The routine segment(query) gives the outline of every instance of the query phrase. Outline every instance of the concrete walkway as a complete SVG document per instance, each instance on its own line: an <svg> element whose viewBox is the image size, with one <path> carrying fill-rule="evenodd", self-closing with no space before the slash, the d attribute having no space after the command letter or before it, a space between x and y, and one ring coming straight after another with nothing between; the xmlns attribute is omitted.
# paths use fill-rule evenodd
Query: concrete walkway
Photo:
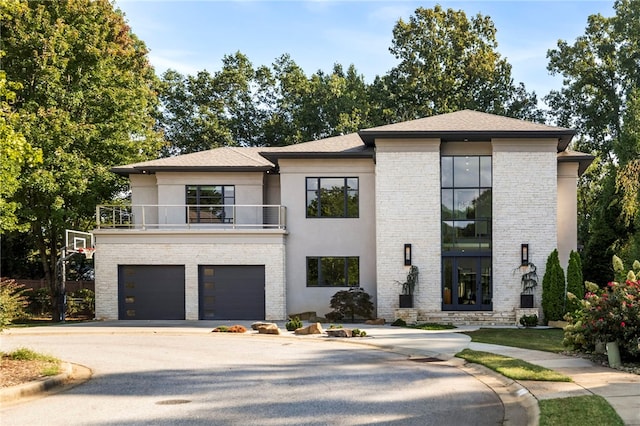
<svg viewBox="0 0 640 426"><path fill-rule="evenodd" d="M505 425L537 425L539 419L538 400L595 394L604 397L628 426L640 426L640 376L596 365L589 360L545 352L503 346L469 342L471 338L459 332L477 330L476 326L463 326L454 330L436 331L427 331L398 327L357 324L343 324L347 328L360 328L367 332L368 338L339 339L343 342L370 346L403 354L418 362L440 362L455 366L473 375L492 389L501 399L505 407ZM208 333L217 325L232 325L228 322L200 321L112 321L77 324L71 324L23 329L8 329L7 334L104 333L163 333L172 334L195 333ZM555 382L515 381L504 377L484 367L468 363L453 356L467 347L474 350L490 352L519 359L557 371L572 378L573 382ZM325 336L298 336L285 332L284 338L328 338ZM243 324L250 330L250 322L239 321L232 324ZM278 322L279 327L285 331L284 323Z"/></svg>
<svg viewBox="0 0 640 426"><path fill-rule="evenodd" d="M392 350L397 350L413 357L433 357L464 365L464 361L453 358L456 353L467 347L473 350L488 352L523 360L530 363L554 370L571 378L572 382L513 381L484 368L476 368L466 363L467 368L482 381L489 380L486 376L493 376L499 380L498 386L503 387L502 396L494 383L493 387L505 401L515 402L527 408L530 423L537 424L537 407L532 410L526 398L529 394L538 400L595 394L603 397L615 409L626 425L633 426L640 426L640 375L627 373L598 365L586 359L540 351L488 344L470 342L467 336L458 332L477 330L476 326L462 326L455 330L441 331L424 331L386 326L378 327L356 325L366 329L373 338L366 343ZM510 416L507 410L507 421Z"/></svg>

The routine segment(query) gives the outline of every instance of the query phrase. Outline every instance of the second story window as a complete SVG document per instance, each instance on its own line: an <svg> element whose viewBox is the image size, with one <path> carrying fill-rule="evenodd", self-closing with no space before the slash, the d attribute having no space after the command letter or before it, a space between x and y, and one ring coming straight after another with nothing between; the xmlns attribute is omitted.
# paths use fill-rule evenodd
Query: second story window
<svg viewBox="0 0 640 426"><path fill-rule="evenodd" d="M233 223L233 206L235 203L235 187L232 185L188 185L186 188L186 198L188 221L190 223Z"/></svg>
<svg viewBox="0 0 640 426"><path fill-rule="evenodd" d="M306 217L311 218L355 218L359 217L359 183L357 177L325 177L321 178L317 177L306 178Z"/></svg>

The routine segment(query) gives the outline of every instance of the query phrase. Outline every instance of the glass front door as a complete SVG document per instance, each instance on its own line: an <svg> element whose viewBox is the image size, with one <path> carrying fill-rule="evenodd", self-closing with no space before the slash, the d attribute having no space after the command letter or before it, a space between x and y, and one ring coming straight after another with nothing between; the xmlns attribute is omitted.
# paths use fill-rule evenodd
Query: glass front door
<svg viewBox="0 0 640 426"><path fill-rule="evenodd" d="M442 297L443 303L442 310L492 310L491 277L491 258L486 256L476 257L465 256L463 257L452 257L443 257L443 292Z"/></svg>

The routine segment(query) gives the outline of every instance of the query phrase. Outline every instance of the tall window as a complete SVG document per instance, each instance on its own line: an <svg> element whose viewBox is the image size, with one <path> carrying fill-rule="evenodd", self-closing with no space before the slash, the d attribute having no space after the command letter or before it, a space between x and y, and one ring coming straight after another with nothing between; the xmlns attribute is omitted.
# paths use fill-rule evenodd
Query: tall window
<svg viewBox="0 0 640 426"><path fill-rule="evenodd" d="M307 212L306 216L309 218L357 218L359 214L359 197L358 178L354 177L338 178L322 178L315 177L306 179L306 198Z"/></svg>
<svg viewBox="0 0 640 426"><path fill-rule="evenodd" d="M344 286L347 287L359 287L359 257L307 257L307 287L314 287L320 286L335 287Z"/></svg>
<svg viewBox="0 0 640 426"><path fill-rule="evenodd" d="M186 187L186 200L188 217L189 223L233 223L233 204L235 204L235 187L232 185L190 185Z"/></svg>
<svg viewBox="0 0 640 426"><path fill-rule="evenodd" d="M443 278L443 308L451 310L490 310L492 305L491 265L492 171L490 156L442 156L441 161L441 199Z"/></svg>

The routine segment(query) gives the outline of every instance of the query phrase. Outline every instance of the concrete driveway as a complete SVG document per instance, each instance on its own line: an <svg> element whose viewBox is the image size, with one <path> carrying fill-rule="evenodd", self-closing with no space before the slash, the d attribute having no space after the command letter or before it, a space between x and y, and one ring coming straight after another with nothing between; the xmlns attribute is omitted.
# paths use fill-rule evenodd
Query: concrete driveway
<svg viewBox="0 0 640 426"><path fill-rule="evenodd" d="M503 423L504 411L501 401L491 389L459 369L439 363L409 361L405 355L325 338L296 338L272 336L210 333L210 328L200 323L197 328L95 327L44 327L2 336L2 351L25 347L92 368L94 375L90 381L66 392L0 409L0 420L3 425L158 425L162 424L245 425L363 425L368 424L417 425L494 425Z"/></svg>

